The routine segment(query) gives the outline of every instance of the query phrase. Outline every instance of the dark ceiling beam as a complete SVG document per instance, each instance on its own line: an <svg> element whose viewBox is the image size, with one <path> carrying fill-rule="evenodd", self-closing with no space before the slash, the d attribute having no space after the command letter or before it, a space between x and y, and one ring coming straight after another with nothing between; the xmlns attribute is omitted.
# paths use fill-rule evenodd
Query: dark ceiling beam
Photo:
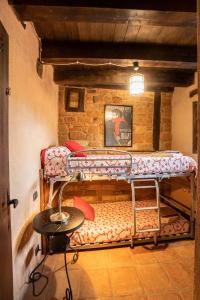
<svg viewBox="0 0 200 300"><path fill-rule="evenodd" d="M59 84L68 87L84 88L95 89L99 88L100 89L105 89L124 90L129 90L129 88L128 84L116 84L118 85L112 84L108 85L110 84L97 83L99 84L87 83L88 84L77 83L76 85L72 84L69 84L65 81ZM163 87L162 85L156 84L152 85L148 84L146 85L145 86L145 91L148 92L172 92L174 91L174 87Z"/></svg>
<svg viewBox="0 0 200 300"><path fill-rule="evenodd" d="M116 68L108 67L104 68L88 67L84 67L76 66L75 68L62 66L54 66L54 81L58 84L65 84L73 86L97 87L102 86L115 87L119 86L128 87L129 79L133 72L133 68ZM140 71L145 77L145 85L148 86L155 87L170 88L186 86L193 84L194 78L194 72L190 71L176 70L166 70L142 68L141 67Z"/></svg>
<svg viewBox="0 0 200 300"><path fill-rule="evenodd" d="M140 10L147 10L162 11L185 12L196 12L196 0L176 0L178 1L170 0L165 1L157 0L141 0L137 1L129 0L97 0L93 1L89 0L9 0L10 4L18 6L38 6L51 7L68 7L91 8L108 8L117 9Z"/></svg>
<svg viewBox="0 0 200 300"><path fill-rule="evenodd" d="M52 22L61 22L65 21L76 22L108 23L118 23L123 24L129 22L129 25L160 26L192 27L196 27L196 12L189 12L177 11L177 12L166 10L161 11L154 9L149 10L150 6L145 10L141 8L133 9L112 8L92 7L78 7L64 6L57 4L57 6L48 6L44 3L40 5L36 3L31 5L27 3L21 4L16 4L15 5L16 1L9 1L12 3L18 17L22 22L31 21L36 23L45 21ZM170 6L170 9L174 8Z"/></svg>
<svg viewBox="0 0 200 300"><path fill-rule="evenodd" d="M197 62L197 51L196 46L184 46L166 45L138 43L114 43L92 42L74 42L60 41L42 40L42 47L41 58L44 63L50 63L54 64L59 63L65 63L69 58L74 59L89 59L120 59L143 60L161 61L190 62Z"/></svg>
<svg viewBox="0 0 200 300"><path fill-rule="evenodd" d="M137 26L143 25L144 26L157 26L190 27L196 28L197 24L196 13L172 12L159 11L161 12L138 10L127 10L99 9L95 8L91 9L79 8L55 8L47 12L47 8L43 7L39 9L34 7L35 8L27 8L24 10L17 8L16 10L21 17L21 21L32 21L36 23L41 22L49 21L54 22L61 22L65 21L76 22L104 23L127 24Z"/></svg>
<svg viewBox="0 0 200 300"><path fill-rule="evenodd" d="M61 10L61 8L55 8L48 13L46 12L46 8L42 7L39 10L35 8L23 10L23 12L17 8L18 13L21 17L21 21L32 21L36 23L45 21L58 22L62 21L75 22L105 23L126 24L137 26L156 26L185 27L183 28L189 27L196 28L197 24L196 13L172 12L161 12L138 10L124 10L102 9L92 8L94 9L65 8Z"/></svg>

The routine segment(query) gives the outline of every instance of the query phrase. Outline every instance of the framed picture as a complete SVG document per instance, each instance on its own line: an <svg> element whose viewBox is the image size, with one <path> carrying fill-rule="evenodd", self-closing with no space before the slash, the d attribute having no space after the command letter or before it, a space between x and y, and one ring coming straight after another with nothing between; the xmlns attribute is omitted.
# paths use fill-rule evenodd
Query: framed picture
<svg viewBox="0 0 200 300"><path fill-rule="evenodd" d="M84 110L84 97L85 91L84 89L74 88L66 88L65 91L65 109L66 111L75 112L83 112Z"/></svg>
<svg viewBox="0 0 200 300"><path fill-rule="evenodd" d="M104 146L109 147L131 147L132 145L132 106L114 105L105 105L104 120Z"/></svg>

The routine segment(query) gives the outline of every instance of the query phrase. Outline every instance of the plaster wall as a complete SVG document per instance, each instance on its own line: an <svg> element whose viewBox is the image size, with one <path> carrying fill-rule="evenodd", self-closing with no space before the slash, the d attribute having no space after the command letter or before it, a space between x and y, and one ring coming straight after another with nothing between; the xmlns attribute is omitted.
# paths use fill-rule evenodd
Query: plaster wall
<svg viewBox="0 0 200 300"><path fill-rule="evenodd" d="M11 208L11 217L13 256L14 300L22 299L24 291L28 285L25 284L29 273L35 263L34 250L37 244L40 243L40 237L31 230L30 222L33 214L39 211L40 206L39 187L40 149L57 143L57 134L58 110L57 106L58 92L57 86L53 82L52 67L45 65L42 80L38 75L36 71L36 63L39 52L39 45L37 37L31 24L27 24L25 29L17 19L6 0L0 0L0 20L9 36L9 85L11 89L11 94L9 98L9 146L10 180L10 194L11 198L18 198L19 204L16 209ZM38 191L38 198L33 202L33 192Z"/></svg>
<svg viewBox="0 0 200 300"><path fill-rule="evenodd" d="M172 149L178 150L182 152L186 155L190 155L195 159L197 159L197 155L193 153L192 148L193 117L192 114L192 102L197 100L197 95L191 98L190 99L189 93L197 87L197 75L196 73L195 80L193 85L186 88L175 88L172 98Z"/></svg>

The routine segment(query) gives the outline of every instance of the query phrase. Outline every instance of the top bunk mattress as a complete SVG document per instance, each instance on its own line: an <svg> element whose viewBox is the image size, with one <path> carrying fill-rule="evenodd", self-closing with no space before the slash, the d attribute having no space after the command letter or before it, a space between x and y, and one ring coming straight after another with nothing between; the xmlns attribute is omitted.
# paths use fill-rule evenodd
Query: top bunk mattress
<svg viewBox="0 0 200 300"><path fill-rule="evenodd" d="M127 174L128 167L130 167L130 155L109 155L88 155L85 157L69 157L69 150L63 146L59 146L57 147L53 147L46 149L43 153L43 164L45 177L52 177L59 176L63 177L73 173L75 171L83 171L84 173L97 174L106 174L104 175L114 174L118 175ZM132 154L132 164L130 170L132 175L173 174L177 174L192 172L196 170L197 163L194 159L188 156L185 156L180 153L170 152L155 152L148 154Z"/></svg>

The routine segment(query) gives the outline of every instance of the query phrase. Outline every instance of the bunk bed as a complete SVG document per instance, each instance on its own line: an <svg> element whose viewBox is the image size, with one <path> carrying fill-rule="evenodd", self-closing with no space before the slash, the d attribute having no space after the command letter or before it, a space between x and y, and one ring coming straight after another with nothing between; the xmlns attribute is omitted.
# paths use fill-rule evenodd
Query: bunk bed
<svg viewBox="0 0 200 300"><path fill-rule="evenodd" d="M136 244L152 242L157 243L162 240L169 240L187 238L193 238L194 234L195 189L195 181L196 163L192 158L173 151L142 154L133 154L126 151L111 149L90 149L73 152L71 152L65 147L52 147L48 149L42 154L43 160L44 176L45 180L49 182L49 197L47 207L51 207L53 200L58 193L60 202L63 200L63 193L66 186L72 182L98 180L124 180L130 183L132 194L132 201L124 201L113 203L99 203L93 204L96 216L94 222L86 220L81 229L74 233L71 240L74 247L105 247L105 245L122 244L131 244L132 247ZM160 183L165 179L173 178L174 177L187 177L190 181L192 200L191 208L188 219L179 210L174 218L162 220L162 210L171 205L170 200L160 194ZM136 194L138 189L155 189L155 200L136 201ZM67 205L73 205L69 200Z"/></svg>

